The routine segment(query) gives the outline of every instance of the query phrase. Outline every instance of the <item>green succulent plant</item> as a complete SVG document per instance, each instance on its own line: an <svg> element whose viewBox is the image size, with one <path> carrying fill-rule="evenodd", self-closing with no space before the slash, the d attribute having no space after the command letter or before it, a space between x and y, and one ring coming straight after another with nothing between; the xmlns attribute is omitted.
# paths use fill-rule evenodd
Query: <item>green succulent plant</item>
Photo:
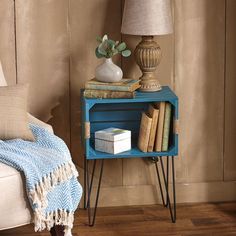
<svg viewBox="0 0 236 236"><path fill-rule="evenodd" d="M97 41L100 43L96 49L95 52L97 58L103 58L101 57L107 58L111 58L115 55L120 53L122 56L127 57L131 55L131 51L128 49L125 48L127 47L125 43L126 42L122 42L111 40L113 39L108 39L108 37L109 36L105 35L101 38L102 37L97 37Z"/></svg>

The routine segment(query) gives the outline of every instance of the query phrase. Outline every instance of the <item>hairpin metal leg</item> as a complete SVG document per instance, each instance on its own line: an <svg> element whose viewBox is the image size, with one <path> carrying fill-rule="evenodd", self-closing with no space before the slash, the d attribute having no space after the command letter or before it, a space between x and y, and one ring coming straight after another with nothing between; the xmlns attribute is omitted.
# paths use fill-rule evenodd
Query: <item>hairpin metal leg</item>
<svg viewBox="0 0 236 236"><path fill-rule="evenodd" d="M166 205L163 194L163 190L160 178L160 175L158 166L157 162L158 162L158 158L157 160L155 163L156 170L159 186L159 187L161 195L163 206L167 206Z"/></svg>
<svg viewBox="0 0 236 236"><path fill-rule="evenodd" d="M176 157L172 156L172 176L173 192L173 199L174 215L174 221L176 221L176 197L175 182L175 173L174 158Z"/></svg>
<svg viewBox="0 0 236 236"><path fill-rule="evenodd" d="M169 156L167 156L166 171L166 183L168 189L169 183ZM170 202L169 203L169 199L167 195L168 193L169 195L169 191L167 190L166 194L166 198L167 202L166 203L166 207L168 207L168 206Z"/></svg>
<svg viewBox="0 0 236 236"><path fill-rule="evenodd" d="M91 179L89 186L88 184L89 187L88 192L89 190L89 194L91 197L91 192L94 178L94 175L96 167L96 158L93 162L93 167ZM88 205L88 200L87 203Z"/></svg>
<svg viewBox="0 0 236 236"><path fill-rule="evenodd" d="M101 183L103 172L103 167L104 161L102 158L101 163L101 165L99 179L97 190L96 198L95 203L93 217L92 221L91 218L91 210L90 203L91 193L93 181L95 171L96 163L94 163L93 168L91 180L91 183L89 180L88 164L88 160L87 163L87 183L88 199L87 203L88 213L89 226L94 226L96 217L97 206L99 198Z"/></svg>
<svg viewBox="0 0 236 236"><path fill-rule="evenodd" d="M162 157L160 157L161 168L163 177L166 194L166 204L164 204L165 206L169 208L171 219L174 224L176 220L176 201L175 184L175 177L174 160L174 156L172 156L172 178L173 196L173 207L170 201L169 190L169 157L167 157L166 174L165 172ZM161 191L162 196L163 198L163 192L162 187L159 180L160 176L159 175L158 179ZM158 167L156 167L157 172L157 176L159 174ZM163 203L165 203L164 198L163 199Z"/></svg>
<svg viewBox="0 0 236 236"><path fill-rule="evenodd" d="M168 186L166 175L164 168L164 166L163 162L162 157L160 157L160 161L161 165L162 175L164 182L164 184L166 192L166 202L165 207L169 206L168 205L168 187L166 190L166 186Z"/></svg>
<svg viewBox="0 0 236 236"><path fill-rule="evenodd" d="M86 194L87 190L86 179L87 178L86 174L87 170L87 162L85 154L84 156L84 209L87 209L86 200L87 202L87 192Z"/></svg>

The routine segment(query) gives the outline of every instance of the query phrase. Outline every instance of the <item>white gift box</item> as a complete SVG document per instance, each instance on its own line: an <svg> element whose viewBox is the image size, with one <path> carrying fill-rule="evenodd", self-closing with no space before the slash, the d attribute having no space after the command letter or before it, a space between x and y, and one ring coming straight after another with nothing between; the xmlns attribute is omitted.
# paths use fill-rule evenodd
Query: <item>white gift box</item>
<svg viewBox="0 0 236 236"><path fill-rule="evenodd" d="M130 150L131 148L131 131L112 127L113 128L109 128L95 132L95 150L112 154L115 154Z"/></svg>

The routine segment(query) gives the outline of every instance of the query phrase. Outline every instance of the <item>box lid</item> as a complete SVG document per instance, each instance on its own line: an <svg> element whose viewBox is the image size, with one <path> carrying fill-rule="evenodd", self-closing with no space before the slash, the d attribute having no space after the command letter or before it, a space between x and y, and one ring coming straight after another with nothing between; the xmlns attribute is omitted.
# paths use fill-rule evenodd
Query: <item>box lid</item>
<svg viewBox="0 0 236 236"><path fill-rule="evenodd" d="M106 140L109 141L116 141L128 138L131 138L131 131L117 128L116 128L113 127L98 131L95 132L95 138L100 139Z"/></svg>

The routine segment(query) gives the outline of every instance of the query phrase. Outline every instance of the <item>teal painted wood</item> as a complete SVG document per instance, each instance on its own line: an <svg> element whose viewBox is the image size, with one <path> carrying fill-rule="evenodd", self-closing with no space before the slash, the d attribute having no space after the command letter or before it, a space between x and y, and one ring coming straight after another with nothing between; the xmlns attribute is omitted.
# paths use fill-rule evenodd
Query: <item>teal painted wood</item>
<svg viewBox="0 0 236 236"><path fill-rule="evenodd" d="M142 114L139 112L144 110L122 110L114 111L108 110L106 111L95 111L90 113L90 122L115 121L133 121L140 120L141 116L140 114Z"/></svg>
<svg viewBox="0 0 236 236"><path fill-rule="evenodd" d="M136 146L142 112L147 110L149 104L162 101L169 101L172 105L172 125L174 120L178 119L178 98L170 88L165 85L162 90L158 92L147 93L141 92L137 92L135 98L131 99L89 99L82 97L82 117L83 123L88 122L90 123L90 138L85 139L84 146L86 158L88 159L123 158L148 157L153 156L174 156L178 155L178 135L174 133L170 135L170 146L167 152L152 152L142 153ZM94 132L110 127L121 128L131 130L132 134L132 150L115 155L106 153L99 152L94 149ZM83 134L85 133L83 124ZM80 93L83 94L83 89Z"/></svg>

